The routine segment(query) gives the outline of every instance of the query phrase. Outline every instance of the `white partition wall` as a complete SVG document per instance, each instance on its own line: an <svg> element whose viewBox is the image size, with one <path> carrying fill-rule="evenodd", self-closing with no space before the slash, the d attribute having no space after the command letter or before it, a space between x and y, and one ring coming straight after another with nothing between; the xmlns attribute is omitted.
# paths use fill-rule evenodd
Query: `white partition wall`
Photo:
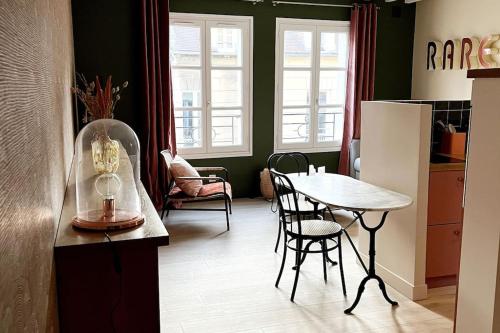
<svg viewBox="0 0 500 333"><path fill-rule="evenodd" d="M432 105L382 102L362 102L361 137L361 180L408 195L413 198L413 204L409 208L389 213L385 224L377 234L376 263L377 273L391 286L412 300L427 298L427 288L425 281L428 188L431 133ZM359 246L363 258L368 259L369 234L360 230ZM367 225L375 225L380 220L380 213L366 213Z"/></svg>
<svg viewBox="0 0 500 333"><path fill-rule="evenodd" d="M477 78L473 84L472 101L473 107L471 114L468 157L467 166L462 245L457 306L456 333L478 332L500 332L500 302L498 274L500 220L498 214L500 201L500 78Z"/></svg>

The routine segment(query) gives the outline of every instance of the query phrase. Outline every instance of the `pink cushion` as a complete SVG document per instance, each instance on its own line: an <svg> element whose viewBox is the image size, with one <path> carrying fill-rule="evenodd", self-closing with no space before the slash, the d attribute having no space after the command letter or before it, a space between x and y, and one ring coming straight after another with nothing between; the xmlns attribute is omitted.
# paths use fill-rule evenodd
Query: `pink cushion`
<svg viewBox="0 0 500 333"><path fill-rule="evenodd" d="M179 156L176 156L172 162L170 166L170 172L172 176L175 180L176 185L186 194L193 197L196 197L200 191L203 185L202 180L185 180L177 178L179 177L199 177L199 174L189 163Z"/></svg>
<svg viewBox="0 0 500 333"><path fill-rule="evenodd" d="M224 194L224 186L222 182L214 182L216 183L211 183L203 185L197 196L206 197L217 194ZM225 183L226 189L226 193L231 201L232 198L232 193L231 184L227 182Z"/></svg>
<svg viewBox="0 0 500 333"><path fill-rule="evenodd" d="M224 194L224 187L222 182L216 182L203 185L197 196L199 197L206 197L217 194ZM175 199L181 199L185 198L185 194L179 186L175 186L169 194L170 198ZM232 199L232 189L230 183L226 182L226 193L231 201Z"/></svg>

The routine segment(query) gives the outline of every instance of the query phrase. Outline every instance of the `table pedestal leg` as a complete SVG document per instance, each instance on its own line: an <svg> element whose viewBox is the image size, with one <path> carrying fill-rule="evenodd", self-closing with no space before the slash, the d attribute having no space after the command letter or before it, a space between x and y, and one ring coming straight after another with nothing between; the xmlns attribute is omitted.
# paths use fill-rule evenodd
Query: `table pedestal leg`
<svg viewBox="0 0 500 333"><path fill-rule="evenodd" d="M369 244L369 264L368 273L366 277L362 280L359 286L356 298L354 302L349 308L343 312L347 314L350 314L358 304L360 300L362 293L364 292L366 283L370 280L373 279L377 280L382 293L385 299L394 306L399 304L388 297L385 284L382 278L377 275L375 271L375 236L376 232L381 228L385 221L388 212L384 212L380 223L375 227L371 228L366 225L362 217L358 212L354 212L358 217L363 228L368 231L370 235Z"/></svg>

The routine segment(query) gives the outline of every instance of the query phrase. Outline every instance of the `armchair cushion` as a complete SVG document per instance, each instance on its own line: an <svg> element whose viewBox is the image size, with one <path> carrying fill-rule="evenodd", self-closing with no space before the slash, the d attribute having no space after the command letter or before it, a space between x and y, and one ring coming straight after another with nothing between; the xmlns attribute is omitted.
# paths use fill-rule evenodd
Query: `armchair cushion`
<svg viewBox="0 0 500 333"><path fill-rule="evenodd" d="M177 177L200 177L199 173L192 167L189 163L179 156L176 156L172 162L171 161L170 170L171 175L174 179L176 184L183 192L189 196L196 197L199 193L202 188L203 184L202 180L192 179L182 179Z"/></svg>
<svg viewBox="0 0 500 333"><path fill-rule="evenodd" d="M224 194L224 186L223 182L216 182L212 183L209 183L202 186L196 197L189 196L178 186L173 187L168 196L174 201L186 202L191 201L198 201L210 199L223 198ZM232 191L231 184L225 181L226 192L228 199L232 201Z"/></svg>

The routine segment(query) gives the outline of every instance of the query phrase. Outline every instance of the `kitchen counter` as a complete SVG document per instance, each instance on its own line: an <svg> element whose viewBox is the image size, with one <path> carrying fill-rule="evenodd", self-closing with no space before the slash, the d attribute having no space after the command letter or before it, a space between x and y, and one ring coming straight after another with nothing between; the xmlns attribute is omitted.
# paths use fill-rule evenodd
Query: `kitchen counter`
<svg viewBox="0 0 500 333"><path fill-rule="evenodd" d="M430 172L437 171L461 171L465 170L465 162L466 158L465 155L452 155L439 153L435 153L431 155L430 164Z"/></svg>
<svg viewBox="0 0 500 333"><path fill-rule="evenodd" d="M430 172L439 171L461 171L465 170L465 162L460 162L462 163L430 163Z"/></svg>

